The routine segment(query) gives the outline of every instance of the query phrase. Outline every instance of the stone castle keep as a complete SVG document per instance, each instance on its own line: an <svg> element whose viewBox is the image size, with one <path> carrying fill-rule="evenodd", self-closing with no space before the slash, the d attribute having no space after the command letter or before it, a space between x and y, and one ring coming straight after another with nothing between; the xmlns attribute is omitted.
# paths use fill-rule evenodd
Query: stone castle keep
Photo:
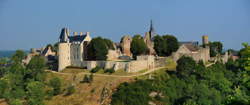
<svg viewBox="0 0 250 105"><path fill-rule="evenodd" d="M109 50L107 56L107 61L86 61L86 48L92 39L89 32L86 32L84 35L83 32L78 33L73 31L73 35L70 35L70 30L66 28L62 29L59 39L58 52L58 71L64 70L65 68L70 66L77 67L85 68L89 70L93 69L97 66L101 67L105 69L112 68L115 70L124 70L127 72L137 72L141 70L157 68L158 67L162 67L166 65L166 57L158 57L154 49L153 37L156 35L151 20L150 31L146 32L143 38L149 50L149 54L147 55L137 56L137 59L135 60L132 59L132 54L130 50L132 39L133 38L127 35L122 37L120 43L113 43L115 50ZM208 43L208 36L203 36L203 47L201 47L197 44L191 43L193 42L180 43L180 46L178 50L172 54L171 58L176 61L182 56L189 56L193 57L197 61L202 60L205 62L209 60L210 58Z"/></svg>

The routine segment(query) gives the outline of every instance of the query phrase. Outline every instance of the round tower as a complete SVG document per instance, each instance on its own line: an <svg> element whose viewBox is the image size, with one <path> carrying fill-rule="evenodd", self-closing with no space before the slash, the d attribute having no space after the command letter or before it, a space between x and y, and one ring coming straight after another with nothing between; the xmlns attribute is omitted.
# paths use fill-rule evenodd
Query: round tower
<svg viewBox="0 0 250 105"><path fill-rule="evenodd" d="M208 36L207 35L203 35L202 38L202 44L205 46L209 44Z"/></svg>
<svg viewBox="0 0 250 105"><path fill-rule="evenodd" d="M58 48L59 46L58 54L59 58L58 56L58 71L60 71L66 68L66 67L71 65L70 54L70 43L59 43Z"/></svg>

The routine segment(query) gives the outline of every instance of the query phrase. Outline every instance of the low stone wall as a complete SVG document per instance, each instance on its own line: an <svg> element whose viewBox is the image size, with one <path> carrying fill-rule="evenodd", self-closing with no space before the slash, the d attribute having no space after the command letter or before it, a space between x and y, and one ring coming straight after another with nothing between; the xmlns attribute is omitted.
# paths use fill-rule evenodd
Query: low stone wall
<svg viewBox="0 0 250 105"><path fill-rule="evenodd" d="M158 67L162 67L167 65L167 58L169 57L157 57L155 60L155 67L157 68Z"/></svg>

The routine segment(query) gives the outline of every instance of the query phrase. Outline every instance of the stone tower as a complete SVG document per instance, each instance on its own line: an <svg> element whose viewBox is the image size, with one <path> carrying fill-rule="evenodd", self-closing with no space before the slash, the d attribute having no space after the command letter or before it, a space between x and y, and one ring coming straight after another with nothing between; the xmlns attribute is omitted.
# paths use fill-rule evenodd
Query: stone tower
<svg viewBox="0 0 250 105"><path fill-rule="evenodd" d="M61 31L60 38L59 36L58 55L59 55L58 60L58 71L61 71L62 70L71 64L70 59L70 45L68 35L69 37L69 30L67 28L63 28Z"/></svg>
<svg viewBox="0 0 250 105"><path fill-rule="evenodd" d="M203 46L207 46L209 43L208 36L207 35L203 35L202 38L202 42Z"/></svg>
<svg viewBox="0 0 250 105"><path fill-rule="evenodd" d="M203 55L202 56L204 57L204 61L209 61L210 59L210 49L208 43L209 45L209 42L208 35L204 35L203 34L202 39L203 49L202 47L201 51Z"/></svg>
<svg viewBox="0 0 250 105"><path fill-rule="evenodd" d="M122 37L121 42L121 47L122 53L126 56L131 56L132 54L130 50L132 39L130 36L126 35L127 36Z"/></svg>

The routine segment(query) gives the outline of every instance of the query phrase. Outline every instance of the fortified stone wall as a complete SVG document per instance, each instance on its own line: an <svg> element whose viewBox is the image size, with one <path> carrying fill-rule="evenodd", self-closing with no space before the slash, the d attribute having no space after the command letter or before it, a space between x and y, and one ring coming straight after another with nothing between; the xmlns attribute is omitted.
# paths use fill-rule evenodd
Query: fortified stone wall
<svg viewBox="0 0 250 105"><path fill-rule="evenodd" d="M96 67L97 66L98 66L105 69L113 68L115 70L125 70L127 72L136 72L147 69L153 69L155 64L154 56L142 56L138 57L138 60L130 61L84 61L72 64L71 66L81 67L86 68L89 70L90 70Z"/></svg>
<svg viewBox="0 0 250 105"><path fill-rule="evenodd" d="M155 60L155 67L157 68L158 67L162 67L166 65L167 65L167 60L166 62L167 58L168 57L157 57Z"/></svg>

